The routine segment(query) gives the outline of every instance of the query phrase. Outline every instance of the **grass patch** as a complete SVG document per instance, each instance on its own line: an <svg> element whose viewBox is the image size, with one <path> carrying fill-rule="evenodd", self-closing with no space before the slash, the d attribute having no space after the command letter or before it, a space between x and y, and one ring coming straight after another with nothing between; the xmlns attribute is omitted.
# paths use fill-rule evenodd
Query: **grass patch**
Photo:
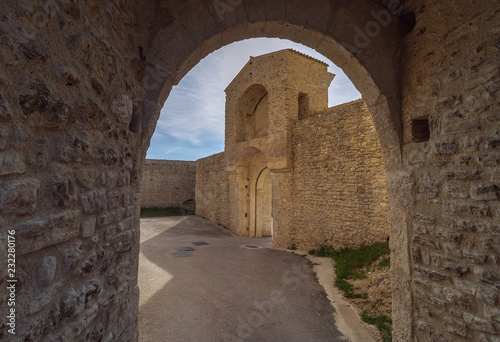
<svg viewBox="0 0 500 342"><path fill-rule="evenodd" d="M368 294L364 293L358 293L354 292L354 288L352 284L347 281L343 279L336 278L334 285L341 290L346 298L361 298L366 299Z"/></svg>
<svg viewBox="0 0 500 342"><path fill-rule="evenodd" d="M322 257L332 257L335 261L335 273L336 275L335 286L341 290L346 298L356 298L367 299L367 293L357 293L352 284L347 280L354 279L361 279L366 278L367 268L380 258L384 258L378 263L378 267L386 267L390 266L390 251L388 242L384 242L368 246L363 246L355 249L347 248L337 250L330 246L322 245L315 249L309 251L309 254ZM380 331L385 342L392 341L391 318L385 315L375 316L371 316L368 311L363 310L362 317L363 321L376 326Z"/></svg>
<svg viewBox="0 0 500 342"><path fill-rule="evenodd" d="M175 216L193 215L195 211L191 210L188 210L184 208L176 207L169 207L165 208L153 207L144 207L146 208L141 208L140 218L158 217Z"/></svg>
<svg viewBox="0 0 500 342"><path fill-rule="evenodd" d="M309 250L308 254L320 257L332 257L332 256L336 251L333 247L324 245L322 245L315 249Z"/></svg>
<svg viewBox="0 0 500 342"><path fill-rule="evenodd" d="M388 257L383 258L381 261L380 261L378 265L380 268L389 267L390 267L390 258Z"/></svg>
<svg viewBox="0 0 500 342"><path fill-rule="evenodd" d="M295 243L292 243L289 247L288 249L293 250L297 250L297 247Z"/></svg>
<svg viewBox="0 0 500 342"><path fill-rule="evenodd" d="M386 315L373 316L367 311L363 309L361 316L363 321L369 324L375 325L381 333L384 342L392 342L392 319Z"/></svg>

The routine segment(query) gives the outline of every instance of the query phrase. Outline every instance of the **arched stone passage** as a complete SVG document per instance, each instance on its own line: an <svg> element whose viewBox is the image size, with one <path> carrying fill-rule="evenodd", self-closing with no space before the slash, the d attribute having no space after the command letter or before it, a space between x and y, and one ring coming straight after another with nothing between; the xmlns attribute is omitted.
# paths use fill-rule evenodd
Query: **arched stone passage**
<svg viewBox="0 0 500 342"><path fill-rule="evenodd" d="M144 84L146 90L143 111L143 152L147 149L161 107L173 86L197 63L211 52L225 45L239 40L257 37L277 37L291 40L313 48L341 67L362 95L370 110L383 153L387 171L389 208L388 215L393 277L393 288L397 288L397 294L393 298L393 316L394 334L405 341L413 334L407 323L411 320L412 302L410 287L410 272L407 235L401 188L408 176L402 171L401 152L402 130L400 114L400 100L397 70L397 57L402 35L399 29L401 25L399 18L390 14L387 10L370 1L343 1L334 3L324 0L304 7L298 2L288 3L285 9L278 5L272 8L264 1L254 1L252 5L238 4L231 13L213 11L212 16L204 17L203 22L192 12L182 12L175 8L164 7L166 11L171 11L175 21L165 26L158 24L152 33L153 39L145 54L147 62ZM370 25L380 28L377 34L371 34L362 45L357 33ZM183 41L183 49L173 48Z"/></svg>
<svg viewBox="0 0 500 342"><path fill-rule="evenodd" d="M485 0L448 2L423 0L402 1L372 0L265 1L211 0L85 1L43 1L5 1L0 26L0 152L0 226L15 231L17 258L16 337L28 340L137 340L137 275L139 244L139 202L141 165L161 106L171 88L192 66L213 50L237 40L262 36L287 38L314 48L343 68L368 102L381 142L387 166L394 289L394 341L447 341L493 340L498 334L498 223L500 216L498 189L499 108L497 28L500 22L497 2ZM428 119L429 141L415 143L412 124ZM415 29L403 37L398 13L413 14ZM273 172L273 181L284 187L281 176ZM401 120L404 128L404 146L401 150ZM392 7L391 14L378 4ZM6 328L0 331L0 339L7 335ZM411 274L407 255L411 252Z"/></svg>

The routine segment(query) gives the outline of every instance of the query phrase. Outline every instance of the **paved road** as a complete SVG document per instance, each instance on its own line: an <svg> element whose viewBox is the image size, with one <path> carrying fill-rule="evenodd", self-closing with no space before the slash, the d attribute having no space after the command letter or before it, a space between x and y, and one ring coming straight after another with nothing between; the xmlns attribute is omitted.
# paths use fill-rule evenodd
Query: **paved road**
<svg viewBox="0 0 500 342"><path fill-rule="evenodd" d="M195 216L141 219L141 250L139 272L139 283L141 291L139 314L140 341L174 341L178 342L187 341L270 341L274 342L313 341L346 341L334 324L334 310L323 289L317 281L310 262L305 257L269 248L271 244L270 238L255 239L235 236L207 221ZM191 257L174 258L171 254L175 247L194 246ZM209 245L193 246L192 242L206 241Z"/></svg>

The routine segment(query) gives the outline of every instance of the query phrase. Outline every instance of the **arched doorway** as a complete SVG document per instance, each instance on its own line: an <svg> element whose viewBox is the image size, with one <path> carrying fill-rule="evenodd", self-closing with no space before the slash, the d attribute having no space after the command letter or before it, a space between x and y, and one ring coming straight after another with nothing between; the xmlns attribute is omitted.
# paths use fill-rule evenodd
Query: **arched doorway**
<svg viewBox="0 0 500 342"><path fill-rule="evenodd" d="M272 211L273 213L272 178L272 174L267 167L262 170L257 179L255 193L255 236L260 236L265 237L273 235L273 218Z"/></svg>
<svg viewBox="0 0 500 342"><path fill-rule="evenodd" d="M240 198L247 198L245 212L248 213L247 228L248 236L255 237L272 236L271 226L272 206L272 188L271 175L265 155L260 150L252 158L248 166L246 179L248 180L248 188Z"/></svg>

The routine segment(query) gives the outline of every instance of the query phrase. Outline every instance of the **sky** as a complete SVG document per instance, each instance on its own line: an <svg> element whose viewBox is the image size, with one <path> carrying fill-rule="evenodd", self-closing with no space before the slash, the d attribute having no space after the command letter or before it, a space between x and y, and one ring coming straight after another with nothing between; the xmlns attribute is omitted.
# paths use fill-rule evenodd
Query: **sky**
<svg viewBox="0 0 500 342"><path fill-rule="evenodd" d="M291 41L274 38L254 38L233 43L213 52L203 59L185 75L178 85L173 87L168 98L163 107L147 153L147 159L185 160L192 161L224 151L225 92L223 91L248 61L250 57L290 48L306 54L329 64L328 71L336 75L329 88L329 107L355 100L362 97L342 70L316 51L305 46Z"/></svg>

